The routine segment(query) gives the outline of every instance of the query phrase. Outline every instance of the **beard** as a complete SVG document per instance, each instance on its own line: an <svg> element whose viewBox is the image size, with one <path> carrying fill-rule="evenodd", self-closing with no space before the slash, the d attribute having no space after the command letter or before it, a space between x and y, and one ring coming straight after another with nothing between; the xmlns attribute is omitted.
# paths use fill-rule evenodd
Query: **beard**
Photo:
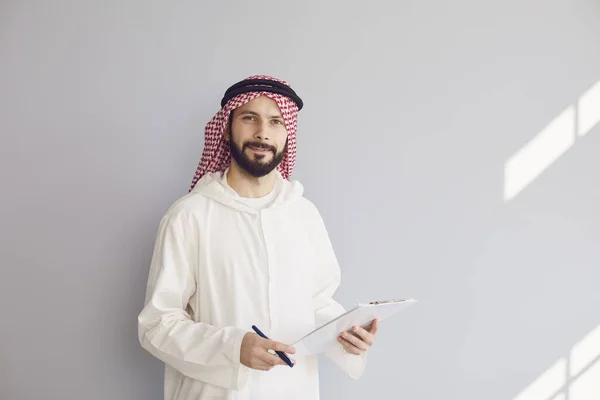
<svg viewBox="0 0 600 400"><path fill-rule="evenodd" d="M258 178L265 176L272 172L282 161L287 150L288 144L287 138L283 151L278 152L276 147L265 143L248 141L243 144L240 148L231 137L230 142L230 150L233 158L239 166L251 176ZM272 153L272 157L267 161L268 154L257 154L249 155L246 151L249 146L261 149L264 149Z"/></svg>

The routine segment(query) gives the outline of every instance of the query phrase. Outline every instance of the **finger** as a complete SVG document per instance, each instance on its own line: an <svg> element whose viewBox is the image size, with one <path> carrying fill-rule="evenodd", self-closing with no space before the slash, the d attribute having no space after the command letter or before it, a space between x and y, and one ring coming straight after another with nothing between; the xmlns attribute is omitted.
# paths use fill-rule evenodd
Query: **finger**
<svg viewBox="0 0 600 400"><path fill-rule="evenodd" d="M379 327L379 321L378 319L374 319L371 324L370 329L368 330L373 336L377 334Z"/></svg>
<svg viewBox="0 0 600 400"><path fill-rule="evenodd" d="M260 358L256 358L251 365L251 368L258 370L264 371L268 371L274 367L274 365L268 362L267 362Z"/></svg>
<svg viewBox="0 0 600 400"><path fill-rule="evenodd" d="M353 335L349 335L351 336L355 336L356 337L363 342L364 342L369 346L373 344L374 338L372 334L370 332L359 326L355 326L352 331Z"/></svg>
<svg viewBox="0 0 600 400"><path fill-rule="evenodd" d="M342 336L342 338L349 342L361 350L367 350L369 345L362 340L358 337L353 335L348 332L343 332L341 336Z"/></svg>
<svg viewBox="0 0 600 400"><path fill-rule="evenodd" d="M281 365L287 365L278 355L274 355L269 352L266 352L264 357L263 358L264 361L268 363L272 366Z"/></svg>
<svg viewBox="0 0 600 400"><path fill-rule="evenodd" d="M345 339L341 337L338 337L338 341L341 343L344 348L346 352L356 355L360 355L363 351L358 348L354 345Z"/></svg>
<svg viewBox="0 0 600 400"><path fill-rule="evenodd" d="M276 358L278 363L275 365L288 365L287 362L280 357L279 356L274 350L270 350L269 348L268 353L270 354ZM292 363L293 364L295 364L295 361L289 357L288 357Z"/></svg>
<svg viewBox="0 0 600 400"><path fill-rule="evenodd" d="M274 366L269 364L263 363L259 364L258 364L255 369L257 370L264 371L270 371Z"/></svg>
<svg viewBox="0 0 600 400"><path fill-rule="evenodd" d="M291 346L286 345L272 340L266 340L265 347L265 348L277 351L281 351L286 353L293 354L295 353L295 349Z"/></svg>

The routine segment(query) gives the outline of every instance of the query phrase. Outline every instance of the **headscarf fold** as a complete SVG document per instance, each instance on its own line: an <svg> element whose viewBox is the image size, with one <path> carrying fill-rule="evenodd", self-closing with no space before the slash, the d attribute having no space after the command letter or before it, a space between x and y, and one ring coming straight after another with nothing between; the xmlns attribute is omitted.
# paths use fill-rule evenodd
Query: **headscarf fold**
<svg viewBox="0 0 600 400"><path fill-rule="evenodd" d="M225 140L224 133L231 112L263 94L276 101L282 114L288 135L288 144L286 153L277 168L284 179L289 179L294 167L296 155L296 134L298 113L303 105L302 101L285 81L265 75L255 75L247 78L230 87L223 98L222 107L206 125L205 130L204 150L191 184L189 191L193 189L198 181L207 173L224 171L230 165L231 157L229 143ZM271 87L269 81L274 83Z"/></svg>

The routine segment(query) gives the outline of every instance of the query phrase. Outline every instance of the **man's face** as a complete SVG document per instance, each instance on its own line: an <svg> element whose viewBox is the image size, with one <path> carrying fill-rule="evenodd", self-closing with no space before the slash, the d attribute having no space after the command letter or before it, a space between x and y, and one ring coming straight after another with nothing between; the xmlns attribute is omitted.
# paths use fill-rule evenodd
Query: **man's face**
<svg viewBox="0 0 600 400"><path fill-rule="evenodd" d="M253 177L261 177L267 175L277 167L282 160L287 149L287 132L281 112L276 102L267 96L261 96L234 110L225 134L230 143L231 154L236 163Z"/></svg>

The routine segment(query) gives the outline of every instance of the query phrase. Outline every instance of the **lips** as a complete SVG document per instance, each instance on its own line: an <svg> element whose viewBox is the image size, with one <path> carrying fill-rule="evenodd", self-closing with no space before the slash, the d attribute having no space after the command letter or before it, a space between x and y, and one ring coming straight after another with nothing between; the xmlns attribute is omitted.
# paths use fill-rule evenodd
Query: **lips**
<svg viewBox="0 0 600 400"><path fill-rule="evenodd" d="M250 145L247 147L254 151L263 152L271 152L273 151L269 148L262 147L258 146L254 146Z"/></svg>

